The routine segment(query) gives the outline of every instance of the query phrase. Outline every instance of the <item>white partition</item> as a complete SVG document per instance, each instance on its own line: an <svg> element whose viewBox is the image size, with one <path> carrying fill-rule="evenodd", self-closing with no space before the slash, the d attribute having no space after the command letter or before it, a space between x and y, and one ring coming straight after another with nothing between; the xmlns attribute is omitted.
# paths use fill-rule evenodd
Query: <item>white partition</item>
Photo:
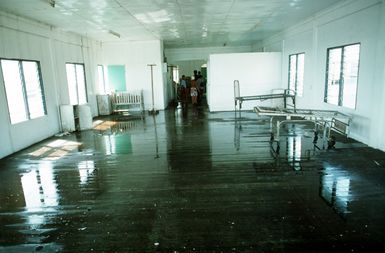
<svg viewBox="0 0 385 253"><path fill-rule="evenodd" d="M79 126L79 130L85 130L92 129L93 125L92 124L92 115L90 106L86 104L82 105L79 105L78 108Z"/></svg>
<svg viewBox="0 0 385 253"><path fill-rule="evenodd" d="M75 126L74 109L72 105L60 105L60 111L61 123L61 127L63 132L72 132L76 130Z"/></svg>
<svg viewBox="0 0 385 253"><path fill-rule="evenodd" d="M234 89L233 85L235 79L240 81L240 96L248 96L264 94L269 94L275 89L284 88L281 79L281 53L273 52L271 53L246 53L224 54L216 54L210 55L208 66L208 102L210 111L227 111L234 110ZM255 101L243 102L243 109L250 110L255 106Z"/></svg>

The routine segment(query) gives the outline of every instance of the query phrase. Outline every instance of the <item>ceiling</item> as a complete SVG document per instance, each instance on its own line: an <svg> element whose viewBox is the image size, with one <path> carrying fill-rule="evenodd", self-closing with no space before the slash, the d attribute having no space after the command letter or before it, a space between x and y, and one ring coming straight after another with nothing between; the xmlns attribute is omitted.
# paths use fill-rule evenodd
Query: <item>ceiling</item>
<svg viewBox="0 0 385 253"><path fill-rule="evenodd" d="M316 13L336 3L345 0L193 0L0 0L0 10L47 24L62 30L84 35L103 42L110 41L124 40L137 41L159 39L163 40L166 48L196 47L232 45L249 45L253 42L263 39Z"/></svg>

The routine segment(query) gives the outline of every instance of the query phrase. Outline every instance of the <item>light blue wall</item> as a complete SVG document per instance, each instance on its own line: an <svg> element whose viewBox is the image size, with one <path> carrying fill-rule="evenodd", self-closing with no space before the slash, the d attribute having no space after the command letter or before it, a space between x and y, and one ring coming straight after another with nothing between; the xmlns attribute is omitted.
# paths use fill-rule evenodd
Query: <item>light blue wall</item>
<svg viewBox="0 0 385 253"><path fill-rule="evenodd" d="M121 91L126 91L126 85L125 70L125 66L123 65L108 65L108 80L110 89L116 92Z"/></svg>

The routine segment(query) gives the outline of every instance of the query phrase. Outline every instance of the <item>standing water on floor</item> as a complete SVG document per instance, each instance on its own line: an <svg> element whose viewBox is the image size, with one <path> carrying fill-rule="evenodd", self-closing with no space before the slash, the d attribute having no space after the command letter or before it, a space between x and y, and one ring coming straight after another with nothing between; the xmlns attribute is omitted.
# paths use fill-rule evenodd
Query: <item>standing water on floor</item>
<svg viewBox="0 0 385 253"><path fill-rule="evenodd" d="M161 111L157 116L147 115L143 117L117 116L99 118L94 129L48 139L0 161L0 252L221 252L374 252L384 244L385 228L385 153L367 147L353 140L338 136L334 149L326 150L322 137L315 144L313 126L289 124L282 128L279 141L270 142L270 118L258 118L253 112L243 112L240 117L231 112L210 113L199 105Z"/></svg>

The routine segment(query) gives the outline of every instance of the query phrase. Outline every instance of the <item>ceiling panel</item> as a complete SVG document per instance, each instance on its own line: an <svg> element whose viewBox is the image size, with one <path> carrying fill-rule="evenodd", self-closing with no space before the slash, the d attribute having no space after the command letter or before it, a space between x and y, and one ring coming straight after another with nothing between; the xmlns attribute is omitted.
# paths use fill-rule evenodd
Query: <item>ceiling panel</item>
<svg viewBox="0 0 385 253"><path fill-rule="evenodd" d="M208 46L216 46L236 44L248 44L264 38L292 25L342 0L206 0L198 1L194 0L0 0L0 10L28 18L54 26L62 30L88 36L100 41L127 40L144 40L163 39L165 47Z"/></svg>

